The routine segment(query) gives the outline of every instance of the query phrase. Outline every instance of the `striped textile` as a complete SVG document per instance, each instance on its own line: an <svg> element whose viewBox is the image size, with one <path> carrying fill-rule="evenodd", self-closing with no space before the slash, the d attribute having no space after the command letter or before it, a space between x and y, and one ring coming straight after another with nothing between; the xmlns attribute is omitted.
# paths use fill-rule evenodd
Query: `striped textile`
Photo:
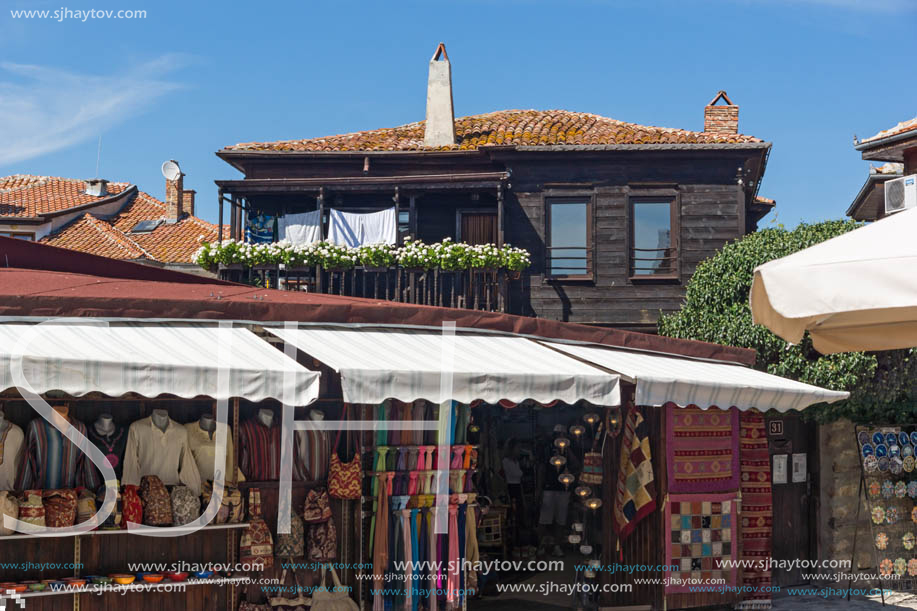
<svg viewBox="0 0 917 611"><path fill-rule="evenodd" d="M848 397L849 393L829 390L772 375L736 364L719 363L619 350L603 347L545 342L549 346L609 369L636 383L635 404L656 407L672 402L680 406L695 406L703 408L715 406L725 409L735 406L742 410L753 408L787 410L804 408L809 405L822 402L831 403Z"/></svg>
<svg viewBox="0 0 917 611"><path fill-rule="evenodd" d="M666 410L666 417L668 488L669 492L721 492L737 490L739 485L739 411L734 408L728 411L717 409L681 408L669 403Z"/></svg>
<svg viewBox="0 0 917 611"><path fill-rule="evenodd" d="M110 324L68 321L39 325L0 322L0 391L17 386L10 369L20 354L24 378L37 394L59 389L75 397L95 391L116 397L132 392L148 397L170 394L188 398L205 396L217 399L240 397L255 401L272 398L298 405L307 405L317 398L319 373L308 370L245 328L225 328L199 323L168 324L128 323ZM223 362L229 369L227 376L219 376L219 366ZM221 355L220 346L226 347L226 355ZM285 398L285 381L290 387Z"/></svg>
<svg viewBox="0 0 917 611"><path fill-rule="evenodd" d="M34 489L68 489L82 486L95 491L102 483L96 468L82 449L91 443L86 439L83 446L77 446L67 439L50 423L43 418L39 417L31 420L27 428L27 447L22 467L17 478L15 488L19 490ZM84 423L68 418L69 423L76 431L85 436L87 432Z"/></svg>
<svg viewBox="0 0 917 611"><path fill-rule="evenodd" d="M770 462L764 417L761 412L752 411L741 414L740 435L741 490L742 496L742 559L756 562L770 558L772 550L773 509L772 504ZM743 585L750 589L739 608L752 609L770 609L771 594L767 593L758 593L753 590L771 586L771 570L764 571L747 568L743 573Z"/></svg>
<svg viewBox="0 0 917 611"><path fill-rule="evenodd" d="M239 448L239 466L248 481L253 482L279 480L281 460L281 429L275 420L272 427L265 427L258 419L251 419L241 422L238 442Z"/></svg>
<svg viewBox="0 0 917 611"><path fill-rule="evenodd" d="M294 478L303 481L320 481L327 480L330 459L331 447L330 432L317 430L299 430L295 432L296 444L296 454L298 459L294 464Z"/></svg>
<svg viewBox="0 0 917 611"><path fill-rule="evenodd" d="M493 404L503 398L518 402L530 398L542 404L558 399L570 404L584 399L595 405L620 405L620 395L617 376L580 362L523 337L480 333L459 333L448 335L441 332L411 329L359 329L305 327L293 329L273 328L266 329L340 373L344 402L355 404L377 404L391 398L407 402L422 398L439 405L451 399L467 405L478 398ZM444 383L444 367L451 371L451 387Z"/></svg>

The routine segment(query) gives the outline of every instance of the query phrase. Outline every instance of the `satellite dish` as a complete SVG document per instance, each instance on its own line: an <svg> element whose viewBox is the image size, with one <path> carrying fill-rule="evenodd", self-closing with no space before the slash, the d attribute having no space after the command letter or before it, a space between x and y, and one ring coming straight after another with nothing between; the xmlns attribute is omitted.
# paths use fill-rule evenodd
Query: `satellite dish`
<svg viewBox="0 0 917 611"><path fill-rule="evenodd" d="M181 171L177 162L173 160L168 160L163 163L161 167L162 175L168 180L173 181L178 179L181 175Z"/></svg>

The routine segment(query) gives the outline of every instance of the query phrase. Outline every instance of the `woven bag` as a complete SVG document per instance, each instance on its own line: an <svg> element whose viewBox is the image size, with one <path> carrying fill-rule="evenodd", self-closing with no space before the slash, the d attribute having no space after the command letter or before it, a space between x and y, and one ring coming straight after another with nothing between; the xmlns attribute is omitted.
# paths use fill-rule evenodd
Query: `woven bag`
<svg viewBox="0 0 917 611"><path fill-rule="evenodd" d="M244 516L244 507L242 493L239 488L234 486L224 485L220 509L212 523L218 524L233 523L242 523ZM202 494L202 508L206 508L210 503L212 495L212 483L208 481L203 483Z"/></svg>
<svg viewBox="0 0 917 611"><path fill-rule="evenodd" d="M240 552L240 561L246 564L261 565L265 568L273 567L273 539L269 528L261 516L261 509L260 490L252 487L249 491L249 525L241 537Z"/></svg>
<svg viewBox="0 0 917 611"><path fill-rule="evenodd" d="M58 490L45 490L43 493L43 501L45 512L45 526L58 528L74 526L76 520L78 499L75 490L68 490L60 489Z"/></svg>
<svg viewBox="0 0 917 611"><path fill-rule="evenodd" d="M603 460L601 452L586 452L584 456L583 468L580 477L580 481L585 484L592 485L601 485L603 478Z"/></svg>
<svg viewBox="0 0 917 611"><path fill-rule="evenodd" d="M172 508L169 493L159 477L154 475L142 476L139 494L143 505L143 515L144 523L150 526L170 526L173 522Z"/></svg>
<svg viewBox="0 0 917 611"><path fill-rule="evenodd" d="M33 526L42 527L46 527L45 514L45 509L42 500L42 490L25 490L19 504L19 520Z"/></svg>
<svg viewBox="0 0 917 611"><path fill-rule="evenodd" d="M287 534L282 534L278 533L275 548L275 556L283 558L298 558L303 556L305 552L305 529L302 519L294 509L291 513L291 532Z"/></svg>
<svg viewBox="0 0 917 611"><path fill-rule="evenodd" d="M7 536L15 533L16 531L6 528L3 523L3 516L9 516L15 519L19 518L19 500L10 492L4 491L0 491L0 536Z"/></svg>
<svg viewBox="0 0 917 611"><path fill-rule="evenodd" d="M180 485L174 487L171 494L172 517L175 525L180 526L188 524L196 520L201 514L200 498L194 495L190 488L186 486Z"/></svg>
<svg viewBox="0 0 917 611"><path fill-rule="evenodd" d="M362 469L359 450L355 453L351 461L347 463L342 462L338 455L338 446L341 438L342 430L339 429L331 453L329 470L328 487L330 496L334 498L355 500L361 497ZM343 420L347 419L348 406L344 403L343 412Z"/></svg>

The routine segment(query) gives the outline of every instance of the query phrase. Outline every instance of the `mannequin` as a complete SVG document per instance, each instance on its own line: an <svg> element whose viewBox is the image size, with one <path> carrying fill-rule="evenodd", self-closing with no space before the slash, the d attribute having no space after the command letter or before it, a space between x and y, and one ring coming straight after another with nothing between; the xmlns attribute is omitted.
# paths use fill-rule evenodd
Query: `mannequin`
<svg viewBox="0 0 917 611"><path fill-rule="evenodd" d="M216 429L216 422L212 415L207 414L203 414L199 421L199 427L208 433L210 439L212 440Z"/></svg>
<svg viewBox="0 0 917 611"><path fill-rule="evenodd" d="M0 408L0 432L1 432L6 428L7 424L7 422L5 418L5 414L1 406Z"/></svg>
<svg viewBox="0 0 917 611"><path fill-rule="evenodd" d="M0 491L7 491L13 489L16 477L19 472L22 460L24 441L24 434L21 428L6 418L2 408L0 408Z"/></svg>
<svg viewBox="0 0 917 611"><path fill-rule="evenodd" d="M115 426L112 415L107 413L101 413L94 424L95 431L102 437L110 437L115 431Z"/></svg>
<svg viewBox="0 0 917 611"><path fill-rule="evenodd" d="M257 412L257 418L265 427L270 428L273 422L273 413L270 409L262 408Z"/></svg>
<svg viewBox="0 0 917 611"><path fill-rule="evenodd" d="M316 409L312 409L309 413L309 417L314 421L323 421L325 416L324 412L320 410Z"/></svg>
<svg viewBox="0 0 917 611"><path fill-rule="evenodd" d="M153 424L162 431L165 432L169 426L170 420L168 412L164 409L157 408L153 410L151 417Z"/></svg>
<svg viewBox="0 0 917 611"><path fill-rule="evenodd" d="M316 481L327 478L328 463L330 459L331 441L327 431L318 429L296 430L295 435L296 442L294 450L298 459L294 463L294 475L297 480L306 481ZM308 415L309 419L318 423L326 418L324 412L318 409L311 409Z"/></svg>
<svg viewBox="0 0 917 611"><path fill-rule="evenodd" d="M86 427L81 421L69 419L69 405L63 402L52 405L51 423L43 418L35 418L29 423L26 436L27 448L23 466L17 477L15 489L51 489L85 487L94 490L100 485L101 481L94 465L80 448L68 439L62 432L73 428L85 437L88 432Z"/></svg>
<svg viewBox="0 0 917 611"><path fill-rule="evenodd" d="M52 408L56 414L54 419L56 423L64 429L70 428L70 423L68 418L69 412L69 405L65 403L52 405Z"/></svg>

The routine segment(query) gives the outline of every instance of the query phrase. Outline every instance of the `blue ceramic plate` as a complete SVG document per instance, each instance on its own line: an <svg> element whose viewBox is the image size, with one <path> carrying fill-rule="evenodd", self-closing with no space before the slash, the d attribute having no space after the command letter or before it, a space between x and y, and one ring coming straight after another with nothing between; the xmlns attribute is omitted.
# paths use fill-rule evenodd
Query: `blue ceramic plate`
<svg viewBox="0 0 917 611"><path fill-rule="evenodd" d="M872 445L867 443L863 445L861 450L862 454L863 457L870 456L874 455L874 450L872 446Z"/></svg>
<svg viewBox="0 0 917 611"><path fill-rule="evenodd" d="M900 456L901 452L900 446L896 444L892 445L890 445L888 451L890 457L896 457Z"/></svg>
<svg viewBox="0 0 917 611"><path fill-rule="evenodd" d="M899 444L901 446L907 445L911 442L910 441L908 434L905 432L901 432L898 434Z"/></svg>
<svg viewBox="0 0 917 611"><path fill-rule="evenodd" d="M897 434L892 432L890 432L886 434L885 439L887 445L896 445L897 443Z"/></svg>
<svg viewBox="0 0 917 611"><path fill-rule="evenodd" d="M886 457L880 457L878 460L878 468L880 472L887 472L889 469L889 459Z"/></svg>
<svg viewBox="0 0 917 611"><path fill-rule="evenodd" d="M910 436L911 444L917 446L917 431L915 431L910 433Z"/></svg>
<svg viewBox="0 0 917 611"><path fill-rule="evenodd" d="M912 445L908 444L908 445L902 447L901 454L902 452L902 457L914 456L914 448Z"/></svg>
<svg viewBox="0 0 917 611"><path fill-rule="evenodd" d="M884 435L880 432L876 431L878 432L873 433L872 439L874 445L883 444L885 440Z"/></svg>
<svg viewBox="0 0 917 611"><path fill-rule="evenodd" d="M858 431L857 438L860 445L864 445L870 442L870 437L868 431Z"/></svg>
<svg viewBox="0 0 917 611"><path fill-rule="evenodd" d="M875 454L877 458L887 457L888 451L887 447L883 444L879 444L875 446Z"/></svg>

